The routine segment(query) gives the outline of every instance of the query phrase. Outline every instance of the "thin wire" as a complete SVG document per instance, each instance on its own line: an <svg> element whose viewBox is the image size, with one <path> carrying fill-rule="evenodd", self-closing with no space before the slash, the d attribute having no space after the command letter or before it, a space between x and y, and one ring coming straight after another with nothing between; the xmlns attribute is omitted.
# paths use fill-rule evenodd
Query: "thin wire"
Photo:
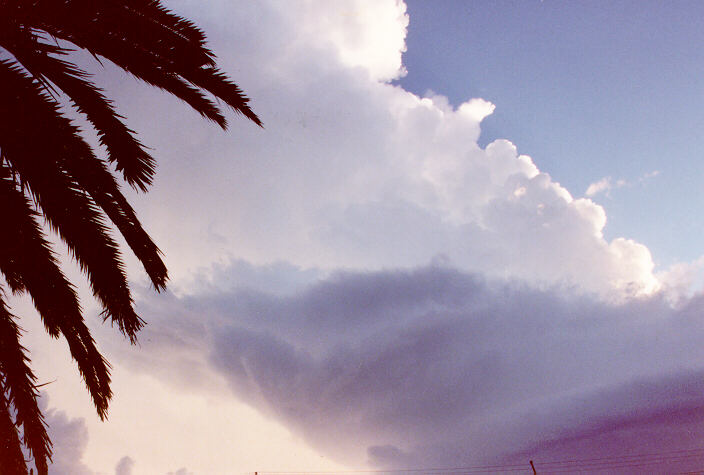
<svg viewBox="0 0 704 475"><path fill-rule="evenodd" d="M574 459L546 461L534 461L537 469L544 473L573 473L590 469L597 470L612 468L627 468L700 458L704 458L704 447L699 448L628 455L581 459ZM258 474L287 475L315 475L338 474L361 474L365 473L380 474L408 473L441 474L460 474L483 473L516 472L529 470L527 463L516 464L448 467L442 468L415 468L388 470L349 470L327 471L259 471Z"/></svg>
<svg viewBox="0 0 704 475"><path fill-rule="evenodd" d="M411 471L414 472L421 472L427 475L447 475L468 474L491 473L524 472L531 469L526 464L517 465L497 466L490 468L476 468L468 469L457 467L458 468L435 469L417 469L395 470L376 470L338 471L330 471L326 472L322 471L314 472L282 472L284 471L270 472L258 471L257 473L261 475L271 474L284 475L310 475L314 474L319 475L349 473L382 473L386 474L403 473Z"/></svg>
<svg viewBox="0 0 704 475"><path fill-rule="evenodd" d="M580 463L596 461L600 461L615 460L633 458L643 458L659 456L666 456L670 454L674 454L692 452L704 452L704 447L700 447L702 448L686 449L671 451L647 453L629 455L582 459L573 459L554 461L540 462L540 466L548 465L572 463Z"/></svg>
<svg viewBox="0 0 704 475"><path fill-rule="evenodd" d="M549 474L570 473L585 471L601 470L617 468L626 468L653 465L657 465L670 464L674 462L681 462L692 461L704 458L704 454L686 455L674 456L645 459L636 459L628 461L595 462L577 465L560 467L542 467L542 464L535 466L543 473Z"/></svg>
<svg viewBox="0 0 704 475"><path fill-rule="evenodd" d="M567 470L547 471L542 470L538 473L545 474L560 474L577 473L601 471L607 470L612 471L616 469L633 468L644 467L658 465L662 466L666 463L658 461L659 462L622 464L618 465L612 465L597 467L576 467Z"/></svg>
<svg viewBox="0 0 704 475"><path fill-rule="evenodd" d="M379 469L361 470L320 471L300 471L296 472L282 471L276 471L256 472L261 474L292 475L298 475L307 474L311 475L332 474L363 473L410 473L414 472L437 473L458 473L461 471L479 469L493 469L516 468L525 468L526 464L505 464L501 465L466 466L455 467L437 468L415 468L403 469L383 470Z"/></svg>

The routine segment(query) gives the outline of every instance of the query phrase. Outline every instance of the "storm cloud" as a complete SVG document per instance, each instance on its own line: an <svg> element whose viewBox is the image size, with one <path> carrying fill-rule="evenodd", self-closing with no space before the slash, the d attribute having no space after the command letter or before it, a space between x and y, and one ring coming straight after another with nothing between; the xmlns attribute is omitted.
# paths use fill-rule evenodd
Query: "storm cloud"
<svg viewBox="0 0 704 475"><path fill-rule="evenodd" d="M141 370L158 373L155 365L191 368L194 374L212 372L225 378L237 397L285 423L321 451L346 462L367 460L375 466L395 468L460 464L507 463L528 453L553 461L578 449L581 455L604 454L604 446L613 446L613 452L679 449L693 446L704 431L701 414L704 409L703 327L700 316L704 297L698 295L674 305L661 294L633 299L611 304L593 295L564 288L538 289L519 281L490 280L440 263L413 269L366 272L340 272L313 279L314 271L300 271L310 282L279 291L239 283L238 272L271 274L273 267L257 267L233 261L230 289L210 287L195 295L153 297L140 301L140 307L154 319L145 334L152 367ZM203 385L205 380L185 377L180 384ZM643 438L646 428L660 436ZM228 267L220 266L214 274L225 275Z"/></svg>

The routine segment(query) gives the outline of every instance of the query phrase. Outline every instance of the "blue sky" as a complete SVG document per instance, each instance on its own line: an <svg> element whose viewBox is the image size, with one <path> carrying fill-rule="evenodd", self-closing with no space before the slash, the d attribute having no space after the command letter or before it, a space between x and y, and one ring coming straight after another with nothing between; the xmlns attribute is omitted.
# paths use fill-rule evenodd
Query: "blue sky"
<svg viewBox="0 0 704 475"><path fill-rule="evenodd" d="M582 196L589 184L607 176L635 183L594 199L605 207L609 216L605 232L608 237L629 236L649 246L658 265L693 260L701 255L704 230L704 195L701 190L704 173L704 20L704 6L699 2L616 1L612 2L506 1L477 2L454 1L430 2L408 0L410 23L404 62L409 74L397 82L405 88L422 96L428 89L447 96L454 105L479 96L496 104L496 111L482 123L481 144L506 137L574 195ZM643 185L636 184L639 177L658 169L660 174Z"/></svg>
<svg viewBox="0 0 704 475"><path fill-rule="evenodd" d="M704 295L696 279L704 232L702 181L704 70L700 3L492 2L401 2L396 0L296 1L173 0L166 4L204 29L221 68L247 93L264 129L228 112L229 131L224 132L172 97L138 82L115 66L79 57L159 163L150 193L126 192L142 223L162 250L171 280L167 291L157 295L149 286L140 263L125 249L126 267L139 313L148 323L135 347L103 323L86 281L62 247L66 272L77 285L90 327L113 368L115 396L107 423L99 422L62 341L48 340L28 298L12 297L40 380L47 381L47 418L57 445L53 475L111 473L118 475L350 470L521 464L561 460L692 449L704 460L704 330Z"/></svg>

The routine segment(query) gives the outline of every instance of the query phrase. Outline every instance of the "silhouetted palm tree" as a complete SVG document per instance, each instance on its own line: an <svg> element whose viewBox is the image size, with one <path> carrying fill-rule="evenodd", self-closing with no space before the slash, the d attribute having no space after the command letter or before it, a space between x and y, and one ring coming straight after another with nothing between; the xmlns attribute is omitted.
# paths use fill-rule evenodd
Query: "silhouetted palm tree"
<svg viewBox="0 0 704 475"><path fill-rule="evenodd" d="M225 128L227 122L216 104L203 93L208 92L260 126L242 91L217 68L213 54L205 45L205 35L187 20L168 11L156 0L0 0L0 215L0 269L11 292L29 294L51 337L64 336L101 419L105 419L111 394L109 365L99 352L84 321L75 289L59 268L57 258L42 229L42 220L63 240L89 281L93 293L104 309L103 318L112 321L133 344L144 321L135 313L118 246L108 229L110 220L142 263L157 292L165 288L168 275L157 248L140 224L109 167L110 163L134 189L146 191L154 176L155 162L88 75L66 57L72 47L89 51L97 60L107 59L131 74L184 100L204 117ZM4 473L27 473L20 442L31 452L39 473L46 473L52 447L38 405L36 379L30 368L26 350L20 343L20 331L6 303L0 286L0 465ZM107 153L104 160L87 144L78 128L60 110L59 91L69 98L72 106L90 121Z"/></svg>

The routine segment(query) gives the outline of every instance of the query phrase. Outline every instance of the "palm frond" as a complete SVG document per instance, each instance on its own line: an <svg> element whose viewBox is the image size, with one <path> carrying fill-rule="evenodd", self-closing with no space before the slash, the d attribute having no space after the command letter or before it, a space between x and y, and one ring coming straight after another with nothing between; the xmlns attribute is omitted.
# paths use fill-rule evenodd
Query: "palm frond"
<svg viewBox="0 0 704 475"><path fill-rule="evenodd" d="M58 104L44 94L40 86L15 65L0 60L0 83L6 84L10 89L0 91L0 108L8 113L0 116L0 146L3 157L20 176L24 186L29 190L50 226L66 243L82 270L88 277L94 294L106 310L106 318L110 318L131 341L136 341L136 333L143 325L141 318L135 313L118 246L111 236L100 210L92 200L83 186L60 165L60 160L44 160L46 156L68 157L91 153L84 160L98 160L75 128L58 110ZM42 123L42 130L36 130L35 123Z"/></svg>
<svg viewBox="0 0 704 475"><path fill-rule="evenodd" d="M157 0L0 0L0 49L10 52L12 59L0 58L0 218L7 223L0 236L0 271L10 291L29 294L50 337L64 336L100 417L105 419L111 395L110 367L97 348L85 322L75 289L59 269L58 260L45 235L39 218L62 239L90 283L91 290L104 309L105 319L110 319L133 344L144 322L135 312L120 252L108 226L114 224L144 267L157 291L164 290L168 276L158 248L142 227L109 168L111 162L131 187L145 192L152 183L156 163L90 76L66 58L72 46L87 50L99 63L104 57L137 78L179 97L204 117L226 129L227 121L212 96L261 126L261 122L250 108L247 96L216 66L215 55L207 48L205 35L190 21L172 13ZM4 302L0 286L0 463L3 473L27 473L18 435L21 426L24 443L33 455L40 474L46 474L51 449L44 422L36 403L37 386L24 348L20 344L20 330ZM88 118L107 154L106 160L97 157L76 126L59 111L63 93L69 98L74 109Z"/></svg>
<svg viewBox="0 0 704 475"><path fill-rule="evenodd" d="M0 271L13 292L28 292L49 334L53 337L64 336L100 417L105 419L111 395L109 366L97 349L84 322L77 296L73 287L60 270L55 256L41 230L36 213L26 197L16 187L6 168L0 166L0 200L3 204L3 218L12 221L15 225L0 235Z"/></svg>
<svg viewBox="0 0 704 475"><path fill-rule="evenodd" d="M85 113L98 131L102 142L106 145L111 159L118 162L118 170L123 169L126 180L146 190L154 170L152 157L146 153L120 120L100 91L84 78L84 73L70 63L52 57L47 54L48 45L43 45L33 54L19 42L12 52L24 67L36 77L46 77L70 96L80 111ZM165 287L167 276L166 268L161 259L159 250L143 229L132 209L119 190L119 186L110 172L100 161L92 158L92 150L84 148L83 153L67 155L64 160L73 175L87 188L92 197L118 228L135 254L143 264L156 289L160 290ZM87 157L91 159L78 160Z"/></svg>
<svg viewBox="0 0 704 475"><path fill-rule="evenodd" d="M62 168L79 183L119 230L134 253L139 259L157 291L165 290L168 274L166 267L161 258L161 252L143 228L131 206L121 192L118 184L112 175L102 162L86 154L76 154L67 154L60 163Z"/></svg>
<svg viewBox="0 0 704 475"><path fill-rule="evenodd" d="M27 475L27 468L21 448L20 440L17 427L15 425L10 412L10 407L6 398L2 379L0 377L0 464L8 475Z"/></svg>
<svg viewBox="0 0 704 475"><path fill-rule="evenodd" d="M136 11L150 19L171 30L175 33L198 45L205 49L206 39L204 32L197 27L189 20L174 14L160 4L160 0L129 0L125 3L134 11ZM206 54L210 57L214 59L214 55L210 51L206 49Z"/></svg>
<svg viewBox="0 0 704 475"><path fill-rule="evenodd" d="M204 117L217 123L224 129L228 124L215 104L204 96L197 88L201 88L222 100L235 110L261 126L261 122L248 105L249 99L232 83L223 88L224 75L215 68L213 53L206 48L202 33L189 22L171 13L154 1L138 0L119 2L95 2L88 0L37 0L35 8L26 8L24 21L33 27L70 42L110 61L147 83L173 94L186 102ZM198 87L189 87L186 81Z"/></svg>
<svg viewBox="0 0 704 475"><path fill-rule="evenodd" d="M77 45L74 39L80 42L91 41L95 35L100 34L113 42L118 42L134 52L141 52L164 58L168 62L163 64L173 68L174 63L189 66L215 65L213 53L205 47L205 38L202 32L188 22L151 2L138 1L106 2L97 2L90 0L35 0L34 5L25 7L25 24L31 23L33 27L48 31Z"/></svg>
<svg viewBox="0 0 704 475"><path fill-rule="evenodd" d="M51 54L65 54L64 50L55 46L37 42L27 32L19 31L11 40L4 41L4 45L27 70L37 79L44 79L51 82L64 92L74 104L79 112L84 113L97 132L101 144L107 148L109 160L115 163L118 171L123 173L125 180L134 187L144 192L151 185L155 169L154 160L135 137L134 132L126 127L114 109L111 103L95 85L86 79L88 75L73 64L55 57Z"/></svg>
<svg viewBox="0 0 704 475"><path fill-rule="evenodd" d="M46 429L46 425L37 403L36 378L29 366L25 348L20 343L20 331L12 315L8 310L0 292L0 354L0 375L4 381L0 391L0 418L11 417L8 408L13 407L15 414L14 427L22 427L23 439L24 444L34 458L38 471L46 472L47 461L51 458L51 444ZM0 425L7 425L6 421L0 421ZM12 431L9 435L11 437L17 431ZM20 457L24 465L24 460L20 451Z"/></svg>
<svg viewBox="0 0 704 475"><path fill-rule="evenodd" d="M216 97L222 100L231 108L236 112L240 113L262 128L263 124L260 120L248 106L249 99L235 83L229 80L226 74L214 67L202 67L189 71L185 71L183 76L193 84L211 93Z"/></svg>

